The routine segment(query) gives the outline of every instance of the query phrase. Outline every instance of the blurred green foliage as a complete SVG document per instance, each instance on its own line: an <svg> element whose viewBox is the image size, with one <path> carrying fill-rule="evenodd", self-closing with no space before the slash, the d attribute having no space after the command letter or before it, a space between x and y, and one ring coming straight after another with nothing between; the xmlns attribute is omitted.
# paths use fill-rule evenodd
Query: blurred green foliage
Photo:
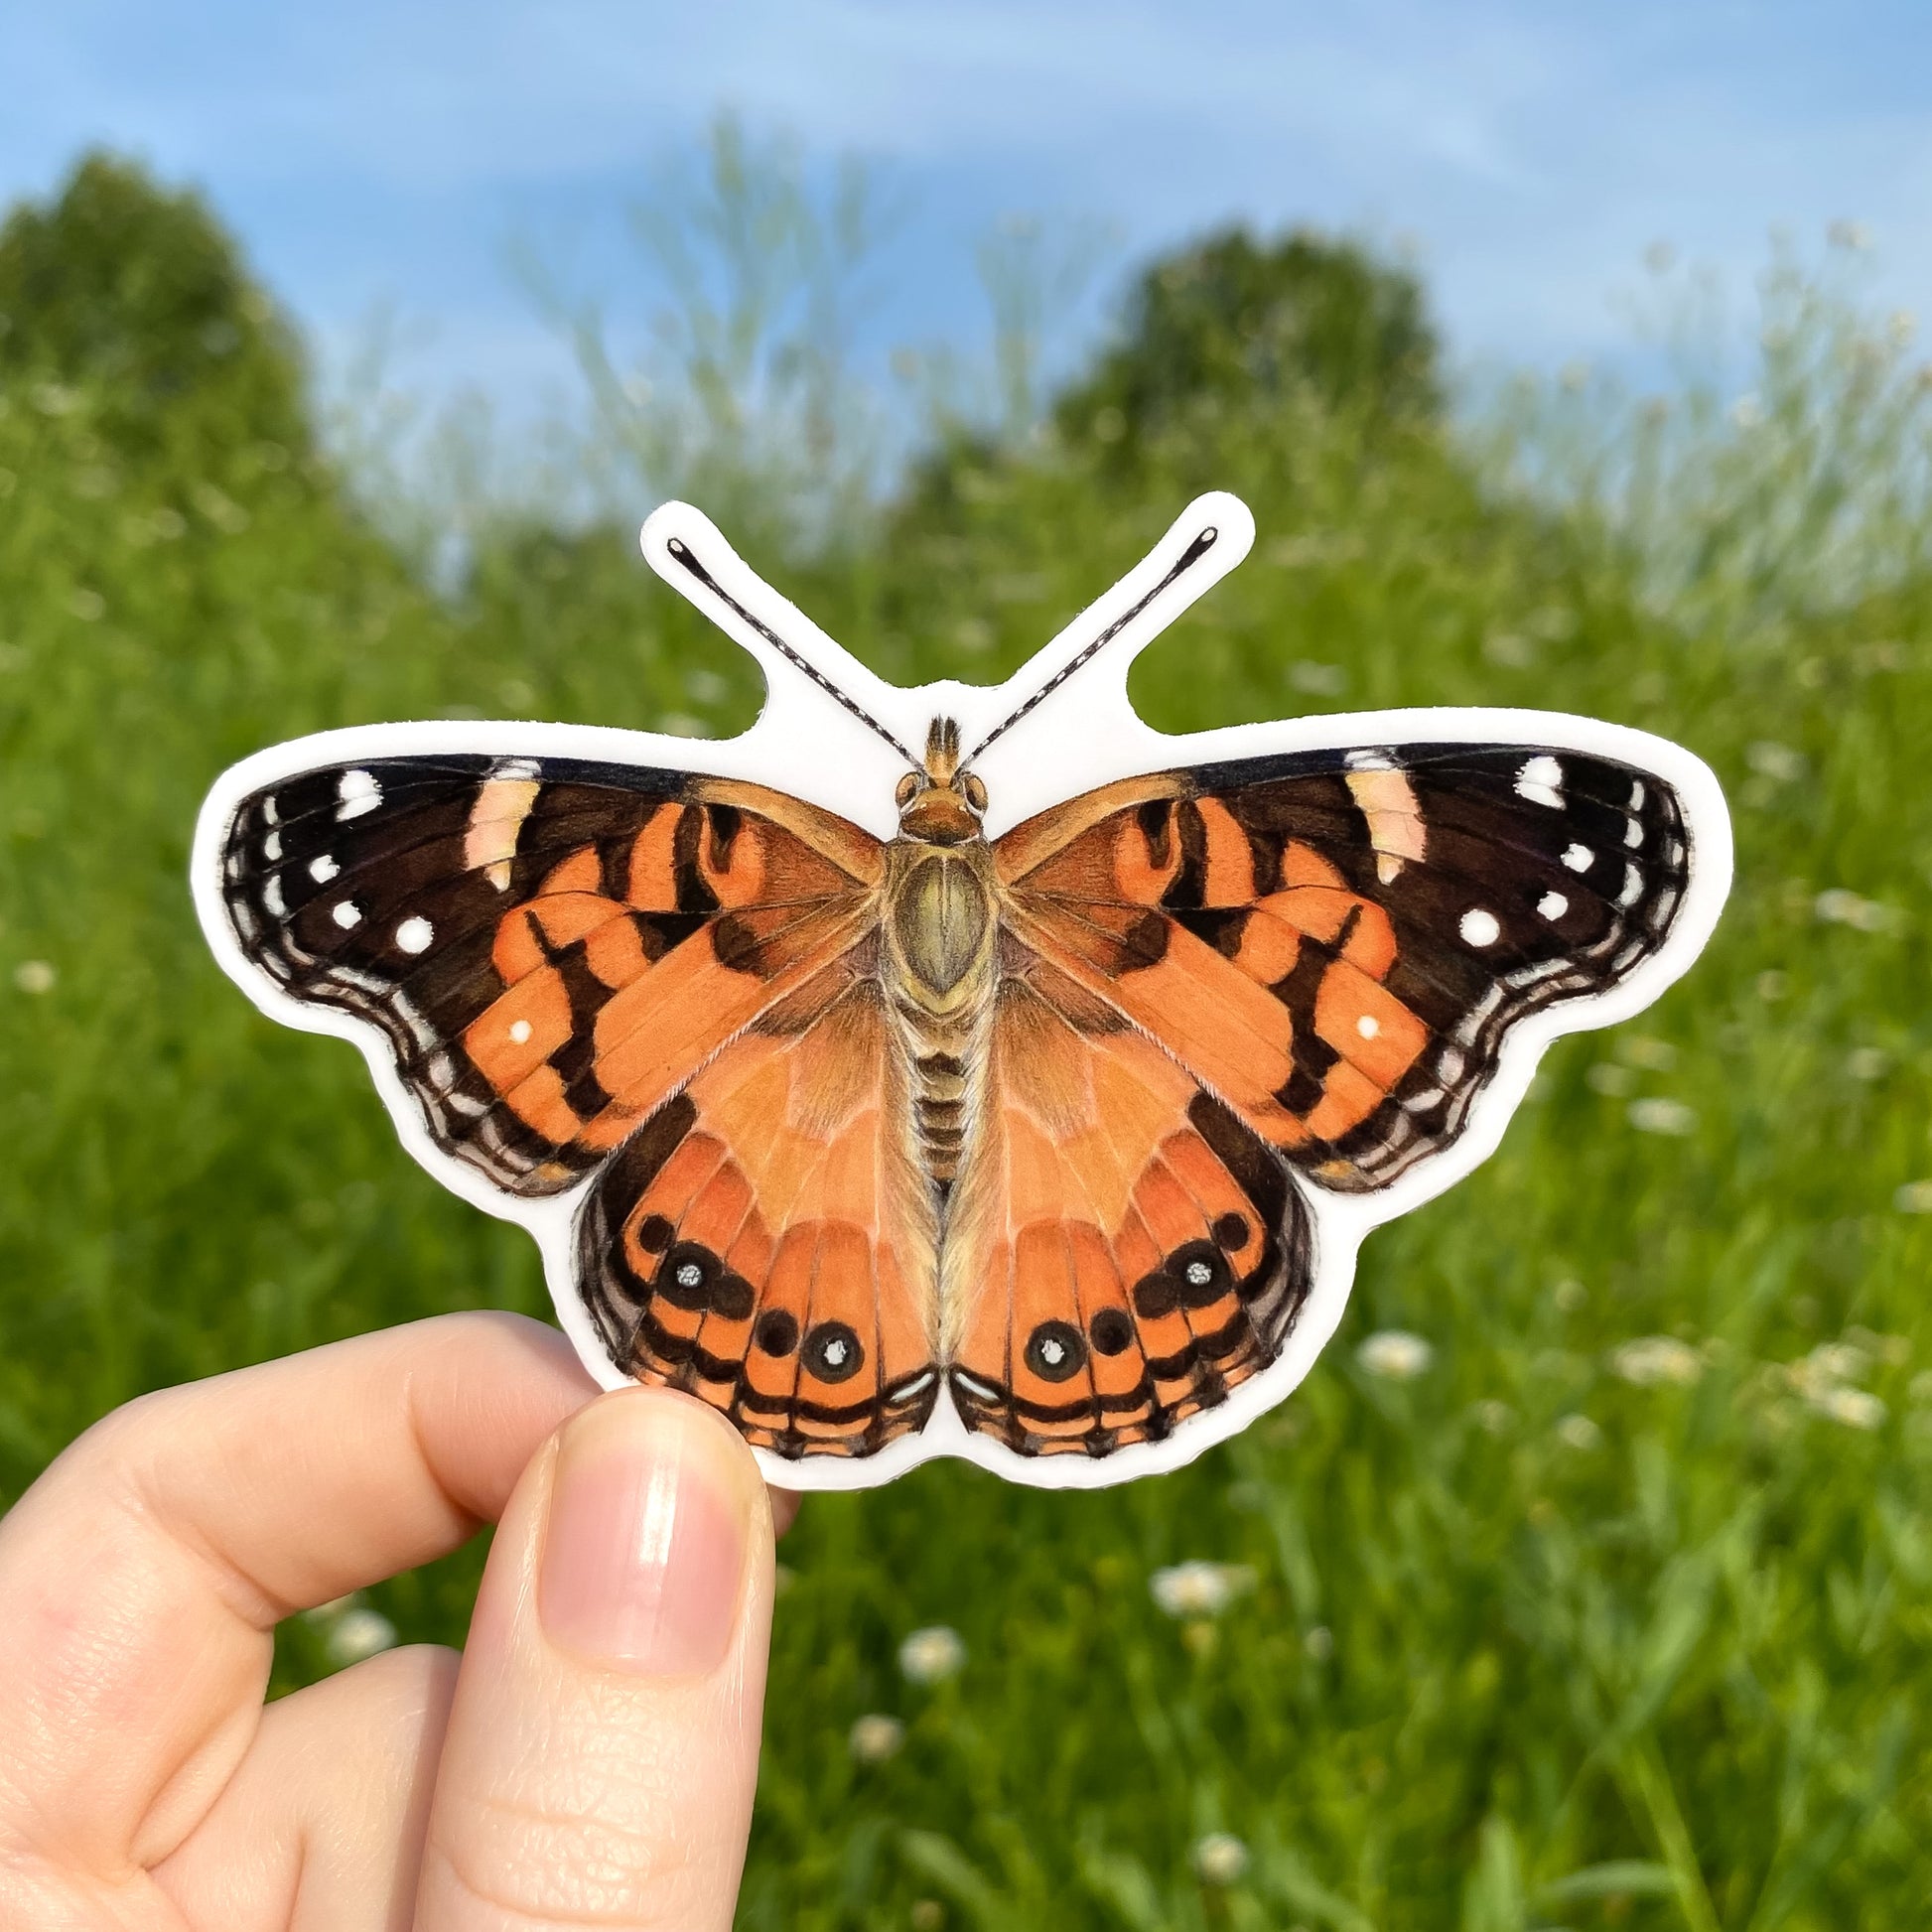
<svg viewBox="0 0 1932 1932"><path fill-rule="evenodd" d="M1932 1421L1926 947L1932 912L1932 578L1922 568L1929 380L1909 335L1789 262L1772 274L1755 390L1643 399L1524 383L1478 422L1446 417L1415 285L1348 247L1219 241L1181 258L1198 303L1129 305L1127 335L1026 434L951 442L837 541L751 556L831 631L895 679L1002 676L1138 556L1197 486L1233 487L1258 514L1257 554L1138 667L1136 701L1168 730L1316 710L1476 700L1591 711L1680 737L1717 764L1738 809L1738 889L1717 939L1691 978L1633 1027L1558 1045L1499 1154L1465 1184L1370 1241L1345 1325L1302 1391L1246 1435L1176 1475L1090 1497L1026 1493L959 1466L927 1467L880 1494L813 1500L786 1546L760 1800L741 1918L748 1927L1714 1928L1892 1928L1919 1922L1932 1885L1924 1702L1932 1676ZM13 1494L88 1420L140 1390L449 1307L546 1307L529 1243L445 1194L403 1157L356 1054L263 1021L210 964L183 879L194 808L220 766L274 738L376 717L519 713L697 733L741 727L758 702L751 668L641 568L628 527L480 518L462 586L435 593L311 447L291 340L197 206L100 160L0 238L0 1496ZM461 1641L480 1550L369 1591L405 1637ZM1187 1559L1234 1567L1226 1598L1168 1615L1152 1580ZM916 1682L897 1662L906 1633L935 1623L964 1639L958 1675ZM326 1627L297 1619L280 1648L280 1688L330 1668ZM1431 1344L1409 1380L1361 1342L1393 1327Z"/></svg>
<svg viewBox="0 0 1932 1932"><path fill-rule="evenodd" d="M1123 337L1056 399L1054 415L1062 434L1117 445L1126 460L1190 417L1277 410L1283 398L1300 392L1330 413L1358 412L1382 419L1435 414L1442 404L1437 343L1415 275L1378 261L1358 243L1298 230L1270 245L1237 228L1205 239L1154 263L1139 277L1128 299Z"/></svg>

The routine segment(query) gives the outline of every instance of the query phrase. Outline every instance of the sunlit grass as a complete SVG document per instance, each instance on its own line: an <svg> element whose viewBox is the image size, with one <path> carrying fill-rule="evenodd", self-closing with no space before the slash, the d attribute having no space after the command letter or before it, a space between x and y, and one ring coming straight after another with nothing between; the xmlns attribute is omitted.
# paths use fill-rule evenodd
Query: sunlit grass
<svg viewBox="0 0 1932 1932"><path fill-rule="evenodd" d="M1137 700L1171 730L1318 709L1473 701L1581 709L1677 736L1716 764L1737 808L1737 894L1705 962L1641 1021L1557 1047L1499 1155L1450 1195L1373 1238L1339 1337L1291 1403L1184 1473L1094 1496L1029 1494L957 1466L926 1467L883 1494L813 1500L785 1551L761 1798L743 1914L753 1927L1116 1926L1879 1928L1916 1924L1932 1888L1932 1793L1923 1770L1932 1587L1925 1483L1932 1443L1926 932L1932 908L1932 584L1921 573L1911 351L1883 322L1890 437L1800 368L1756 390L1768 421L1706 412L1705 442L1642 483L1679 507L1581 485L1548 512L1441 429L1357 427L1308 404L1175 430L1125 480L1083 446L1036 440L1025 459L960 458L950 492L890 514L878 539L826 561L753 557L831 630L894 678L1000 676L1130 563L1197 487L1234 487L1257 512L1257 553L1136 672ZM643 573L626 532L485 531L467 591L439 603L345 507L327 476L248 444L222 491L104 445L91 396L17 386L0 394L0 1490L11 1495L87 1420L139 1390L445 1308L546 1306L528 1242L445 1195L404 1158L355 1054L264 1022L212 968L193 924L183 872L195 804L222 764L268 741L356 719L506 712L691 730L742 725L758 695L747 664ZM367 1593L404 1638L462 1639L475 1552ZM342 1663L377 1626L337 1616L290 1626L277 1677L288 1686ZM1851 462L1889 462L1850 536L1803 509ZM1589 426L1599 478L1638 476L1648 428L1638 402Z"/></svg>

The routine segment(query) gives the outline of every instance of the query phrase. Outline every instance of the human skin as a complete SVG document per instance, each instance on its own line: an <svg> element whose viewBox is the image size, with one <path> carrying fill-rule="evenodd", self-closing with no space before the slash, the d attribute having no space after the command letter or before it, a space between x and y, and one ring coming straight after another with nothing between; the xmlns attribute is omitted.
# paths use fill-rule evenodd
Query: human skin
<svg viewBox="0 0 1932 1932"><path fill-rule="evenodd" d="M787 1522L796 1499L766 1493L751 1453L723 1419L693 1399L643 1388L599 1395L559 1334L521 1317L475 1312L420 1322L139 1399L78 1438L0 1523L0 1925L64 1932L485 1932L729 1926L739 1883L755 1784L771 1605L774 1517ZM466 1650L394 1649L264 1706L276 1622L457 1548L486 1522L497 1524Z"/></svg>

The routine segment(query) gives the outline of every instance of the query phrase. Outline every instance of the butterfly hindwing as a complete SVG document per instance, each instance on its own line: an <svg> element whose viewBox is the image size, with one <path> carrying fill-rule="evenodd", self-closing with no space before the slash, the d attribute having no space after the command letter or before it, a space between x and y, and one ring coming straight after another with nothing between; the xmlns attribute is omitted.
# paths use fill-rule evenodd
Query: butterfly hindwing
<svg viewBox="0 0 1932 1932"><path fill-rule="evenodd" d="M1044 961L1010 946L997 1001L972 1152L950 1198L942 1271L953 1400L967 1426L1028 1456L1078 1452L1098 1456L1163 1438L1275 1360L1311 1286L1311 1238L1308 1213L1280 1158L1160 1047Z"/></svg>
<svg viewBox="0 0 1932 1932"><path fill-rule="evenodd" d="M900 1063L890 1047L874 944L857 948L724 1048L634 1136L594 1184L578 1225L579 1279L612 1359L634 1378L685 1388L723 1409L754 1445L781 1455L866 1454L923 1426L938 1392L931 1342L937 1207L901 1130Z"/></svg>
<svg viewBox="0 0 1932 1932"><path fill-rule="evenodd" d="M1148 1030L1295 1165L1326 1187L1357 1192L1381 1188L1453 1142L1494 1071L1510 1026L1559 1002L1604 994L1662 947L1689 882L1689 837L1676 793L1654 774L1598 756L1530 746L1419 744L1245 759L1130 779L1043 814L998 842L1018 933L1134 1025Z"/></svg>
<svg viewBox="0 0 1932 1932"><path fill-rule="evenodd" d="M221 857L221 891L230 927L244 954L293 1000L348 1013L381 1029L434 1144L514 1194L537 1196L566 1189L615 1150L719 1044L852 943L863 929L880 847L852 826L777 794L679 771L569 760L444 756L381 759L303 771L246 795L231 817Z"/></svg>

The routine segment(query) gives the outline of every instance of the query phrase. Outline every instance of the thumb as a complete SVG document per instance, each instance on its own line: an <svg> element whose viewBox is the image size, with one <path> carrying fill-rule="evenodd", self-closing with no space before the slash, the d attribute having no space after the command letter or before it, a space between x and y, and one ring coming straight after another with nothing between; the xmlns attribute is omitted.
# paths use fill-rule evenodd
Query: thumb
<svg viewBox="0 0 1932 1932"><path fill-rule="evenodd" d="M773 1536L769 1504L754 1458L727 1421L701 1403L669 1392L634 1389L606 1395L577 1413L527 1467L495 1536L459 1678L431 1812L418 1903L417 1932L499 1932L505 1927L727 1928L733 1917L755 1788L772 1593Z"/></svg>

